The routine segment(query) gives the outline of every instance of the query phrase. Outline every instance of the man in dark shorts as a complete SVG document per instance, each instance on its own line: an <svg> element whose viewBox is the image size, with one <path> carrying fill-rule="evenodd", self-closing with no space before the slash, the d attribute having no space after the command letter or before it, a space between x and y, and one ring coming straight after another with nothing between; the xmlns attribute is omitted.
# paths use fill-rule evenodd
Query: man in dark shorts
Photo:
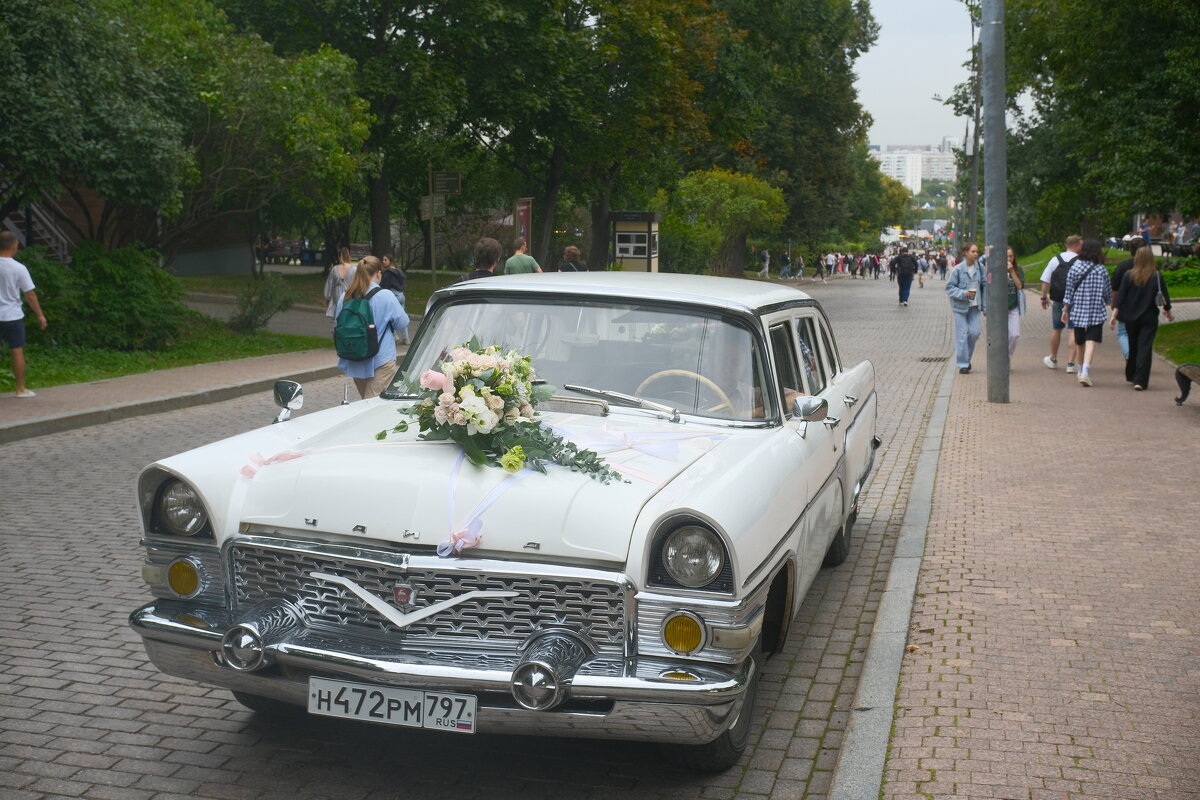
<svg viewBox="0 0 1200 800"><path fill-rule="evenodd" d="M47 326L47 321L40 307L29 272L26 267L14 258L20 246L20 242L16 235L4 230L0 235L0 341L6 342L11 351L17 398L29 398L37 395L25 387L26 362L24 355L24 347L26 342L22 298L29 303L39 322L40 328L44 330Z"/></svg>

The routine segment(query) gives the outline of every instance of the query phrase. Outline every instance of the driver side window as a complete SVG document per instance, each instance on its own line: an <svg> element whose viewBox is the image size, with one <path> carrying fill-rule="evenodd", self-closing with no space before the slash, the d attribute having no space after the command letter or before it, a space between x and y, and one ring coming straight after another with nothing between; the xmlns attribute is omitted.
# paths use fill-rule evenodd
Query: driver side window
<svg viewBox="0 0 1200 800"><path fill-rule="evenodd" d="M769 332L776 376L778 383L778 395L783 401L783 413L785 417L791 414L791 398L798 393L806 393L806 382L801 379L800 362L797 358L791 323L786 322L770 326Z"/></svg>

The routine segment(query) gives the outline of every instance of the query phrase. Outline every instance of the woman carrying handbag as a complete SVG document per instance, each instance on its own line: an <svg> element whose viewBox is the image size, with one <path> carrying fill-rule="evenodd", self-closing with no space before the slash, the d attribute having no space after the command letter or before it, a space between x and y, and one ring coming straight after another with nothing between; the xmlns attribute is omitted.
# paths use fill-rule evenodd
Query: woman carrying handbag
<svg viewBox="0 0 1200 800"><path fill-rule="evenodd" d="M1135 392L1147 389L1153 355L1153 343L1157 331L1160 308L1168 321L1173 321L1169 294L1161 274L1156 267L1154 256L1151 247L1141 247L1135 254L1133 267L1121 283L1109 322L1111 328L1115 329L1118 321L1123 322L1128 333L1129 343L1129 355L1126 361L1125 373L1126 381L1132 384Z"/></svg>

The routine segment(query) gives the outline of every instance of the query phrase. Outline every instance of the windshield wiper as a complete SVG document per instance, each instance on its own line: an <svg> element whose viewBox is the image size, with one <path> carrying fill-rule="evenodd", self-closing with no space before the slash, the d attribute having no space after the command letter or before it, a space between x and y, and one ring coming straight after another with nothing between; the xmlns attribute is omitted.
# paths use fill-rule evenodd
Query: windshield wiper
<svg viewBox="0 0 1200 800"><path fill-rule="evenodd" d="M670 415L670 422L680 422L680 414L676 408L612 390L599 389L569 384L564 384L565 389L588 395L616 401L640 409L656 411Z"/></svg>

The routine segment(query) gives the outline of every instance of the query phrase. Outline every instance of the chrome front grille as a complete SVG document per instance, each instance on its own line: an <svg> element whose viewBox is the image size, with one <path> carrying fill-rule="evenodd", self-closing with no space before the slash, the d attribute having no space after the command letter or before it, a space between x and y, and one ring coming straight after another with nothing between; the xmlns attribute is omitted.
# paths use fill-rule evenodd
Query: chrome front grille
<svg viewBox="0 0 1200 800"><path fill-rule="evenodd" d="M386 642L397 652L451 651L513 653L535 631L561 627L586 636L602 655L623 655L625 638L625 592L618 582L542 575L533 576L492 571L480 573L422 565L401 566L393 555L355 549L351 555L235 544L229 548L235 607L247 607L267 598L287 599L301 609L307 626ZM393 605L394 586L412 587L413 605L396 608L410 612L476 590L517 592L516 597L468 600L399 629L347 589L339 585L311 577L312 573L325 573L350 580L377 597Z"/></svg>

